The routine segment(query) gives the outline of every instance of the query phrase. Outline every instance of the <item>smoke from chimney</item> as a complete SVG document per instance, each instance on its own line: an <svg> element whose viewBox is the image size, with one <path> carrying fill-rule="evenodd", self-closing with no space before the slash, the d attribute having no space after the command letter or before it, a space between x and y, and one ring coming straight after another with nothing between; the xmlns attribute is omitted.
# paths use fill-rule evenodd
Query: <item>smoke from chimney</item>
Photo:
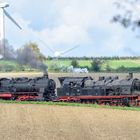
<svg viewBox="0 0 140 140"><path fill-rule="evenodd" d="M10 60L16 59L16 54L15 50L14 50L12 45L9 44L8 39L7 41L6 38L4 42L6 43L2 44L3 41L0 42L0 55L3 56L2 59L9 60Z"/></svg>
<svg viewBox="0 0 140 140"><path fill-rule="evenodd" d="M12 45L9 44L8 40L5 40L4 46L2 43L3 41L0 42L0 59L7 60L15 60L19 63L18 64L22 66L23 65L27 65L31 68L37 69L43 71L43 72L47 71L47 67L43 62L43 58L45 58L40 52L36 44L35 43L31 43L27 44L22 48L21 48L16 51L14 50ZM32 46L36 48L34 49L38 49L37 51L33 51L32 48Z"/></svg>

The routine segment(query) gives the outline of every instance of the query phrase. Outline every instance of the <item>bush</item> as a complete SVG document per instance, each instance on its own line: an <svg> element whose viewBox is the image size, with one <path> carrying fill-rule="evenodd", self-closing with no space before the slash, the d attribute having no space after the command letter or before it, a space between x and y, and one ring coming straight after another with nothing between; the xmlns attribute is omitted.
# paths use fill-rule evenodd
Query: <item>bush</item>
<svg viewBox="0 0 140 140"><path fill-rule="evenodd" d="M107 63L106 68L106 72L110 72L111 70L110 64L109 66Z"/></svg>
<svg viewBox="0 0 140 140"><path fill-rule="evenodd" d="M51 71L58 72L60 71L60 67L55 63L53 63L52 65L51 63L50 69Z"/></svg>
<svg viewBox="0 0 140 140"><path fill-rule="evenodd" d="M78 61L75 59L74 58L71 62L71 65L74 67L79 67Z"/></svg>
<svg viewBox="0 0 140 140"><path fill-rule="evenodd" d="M91 69L92 71L99 72L101 68L100 69L101 65L101 61L96 59L94 59L91 63Z"/></svg>

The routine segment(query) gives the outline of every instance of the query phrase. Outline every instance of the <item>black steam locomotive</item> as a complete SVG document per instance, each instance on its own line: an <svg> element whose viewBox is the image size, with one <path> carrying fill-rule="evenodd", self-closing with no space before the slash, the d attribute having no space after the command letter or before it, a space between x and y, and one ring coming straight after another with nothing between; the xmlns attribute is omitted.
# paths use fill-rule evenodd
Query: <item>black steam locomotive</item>
<svg viewBox="0 0 140 140"><path fill-rule="evenodd" d="M131 105L129 104L140 106L140 80L136 78L133 78L133 74L131 72L128 77L127 75L127 78L122 80L119 79L118 76L110 77L99 77L99 79L97 80L95 80L91 77L60 77L59 80L61 84L61 87L57 88L57 95L60 101L77 102L92 103L116 105Z"/></svg>
<svg viewBox="0 0 140 140"><path fill-rule="evenodd" d="M99 79L97 80L92 79L92 77L60 77L59 80L61 84L61 88L57 88L57 95L60 96L86 96L84 95L90 96L88 95L95 96L109 96L126 95L139 95L140 93L140 80L132 77L134 76L132 74L131 72L128 77L125 79L121 80L117 77L119 76L109 77L99 77Z"/></svg>
<svg viewBox="0 0 140 140"><path fill-rule="evenodd" d="M14 100L37 100L48 101L52 101L55 97L56 99L55 91L56 85L54 80L50 79L49 79L47 74L43 74L45 75L42 77L38 77L31 79L26 77L16 78L9 79L5 78L1 78L0 81L0 95L1 99L2 97L6 99L6 97ZM8 95L10 96L5 96Z"/></svg>

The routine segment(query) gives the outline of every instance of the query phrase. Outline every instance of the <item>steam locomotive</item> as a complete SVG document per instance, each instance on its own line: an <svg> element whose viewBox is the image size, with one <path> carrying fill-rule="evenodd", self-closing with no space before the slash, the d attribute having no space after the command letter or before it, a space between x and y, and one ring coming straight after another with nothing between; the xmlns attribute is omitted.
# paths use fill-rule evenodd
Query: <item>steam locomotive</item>
<svg viewBox="0 0 140 140"><path fill-rule="evenodd" d="M43 74L45 75L41 77L37 77L32 79L26 77L16 78L9 79L5 78L1 78L0 81L0 98L3 99L21 100L33 100L46 101L50 101L54 100L55 97L56 99L55 91L56 85L54 80L50 79L49 79L47 74Z"/></svg>
<svg viewBox="0 0 140 140"><path fill-rule="evenodd" d="M140 106L140 80L136 78L133 78L133 73L130 73L128 77L126 79L120 80L118 76L111 77L107 77L103 76L96 80L89 76L90 77L59 77L60 85L61 86L57 88L57 96L56 93L56 84L54 80L49 78L47 73L43 73L45 74L41 77L31 78L24 77L8 79L6 78L1 78L0 81L0 99L11 100L23 101L27 100L40 101L58 101L71 102L92 103L104 104L115 105L131 105Z"/></svg>
<svg viewBox="0 0 140 140"><path fill-rule="evenodd" d="M140 80L132 77L134 76L132 74L131 72L128 77L125 79L121 80L117 77L119 76L105 77L103 76L101 77L97 80L92 79L92 77L60 77L59 80L61 84L61 88L57 88L57 95L60 96L78 96L83 95L100 96L107 96L124 95L139 95L140 93Z"/></svg>
<svg viewBox="0 0 140 140"><path fill-rule="evenodd" d="M121 105L125 105L129 106L129 104L138 105L139 105L140 95L140 80L136 78L133 78L133 73L129 73L129 75L126 79L120 80L118 76L111 77L107 77L103 76L98 78L100 79L96 80L95 80L91 77L60 77L59 80L61 85L58 89L57 87L57 95L61 101L69 101L82 102L89 103L108 104L112 105L116 104Z"/></svg>

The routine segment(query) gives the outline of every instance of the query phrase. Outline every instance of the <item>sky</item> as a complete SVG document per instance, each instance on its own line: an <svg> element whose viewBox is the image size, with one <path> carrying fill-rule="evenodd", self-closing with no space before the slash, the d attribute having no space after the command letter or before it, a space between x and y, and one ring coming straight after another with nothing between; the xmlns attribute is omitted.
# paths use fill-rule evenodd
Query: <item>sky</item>
<svg viewBox="0 0 140 140"><path fill-rule="evenodd" d="M90 56L94 57L101 56L139 56L140 49L139 45L140 43L140 39L135 36L137 35L129 29L124 29L120 24L116 24L111 22L113 15L117 13L117 10L113 3L115 1L113 0L55 0L1 0L0 2L7 2L11 5L5 9L19 24L23 30L19 30L9 19L5 17L5 27L6 33L5 35L11 45L16 49L22 47L26 43L30 41L37 43L42 53L47 56L54 56L54 53L48 48L51 48L56 51L62 52L68 49L73 47L78 44L76 48L63 55L64 56L76 56L74 57Z"/></svg>

